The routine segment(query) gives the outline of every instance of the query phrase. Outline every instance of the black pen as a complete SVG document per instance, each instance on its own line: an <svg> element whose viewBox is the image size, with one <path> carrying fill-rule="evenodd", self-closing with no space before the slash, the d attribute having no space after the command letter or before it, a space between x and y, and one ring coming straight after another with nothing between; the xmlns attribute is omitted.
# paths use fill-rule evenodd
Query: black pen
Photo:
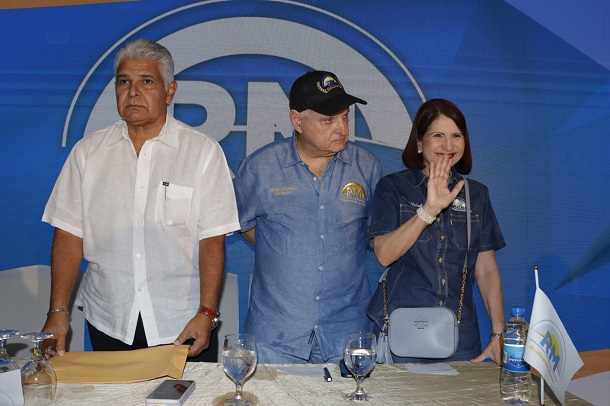
<svg viewBox="0 0 610 406"><path fill-rule="evenodd" d="M163 181L162 183L165 188L165 200L167 200L167 189L169 185L169 182L167 181Z"/></svg>
<svg viewBox="0 0 610 406"><path fill-rule="evenodd" d="M330 382L332 381L332 376L331 376L329 371L327 367L324 367L324 377L325 381Z"/></svg>

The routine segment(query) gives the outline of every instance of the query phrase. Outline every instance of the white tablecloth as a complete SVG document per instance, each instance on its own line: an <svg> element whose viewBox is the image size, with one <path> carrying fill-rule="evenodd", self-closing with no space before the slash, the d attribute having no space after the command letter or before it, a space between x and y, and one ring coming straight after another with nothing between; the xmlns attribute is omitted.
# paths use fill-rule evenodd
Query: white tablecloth
<svg viewBox="0 0 610 406"><path fill-rule="evenodd" d="M499 381L500 367L492 363L481 363L457 362L449 364L459 373L455 375L423 375L409 372L404 365L377 365L370 376L364 383L364 389L374 397L368 405L505 405L500 397ZM324 381L322 373L312 377L301 376L278 372L279 365L258 365L255 374L244 384L244 393L259 405L344 405L355 404L342 399L345 394L354 390L357 383L351 378L341 378L338 366L328 364L333 379L332 383ZM144 405L144 399L163 379L131 384L58 384L55 405L111 405L115 406ZM223 400L234 395L235 386L224 373L222 365L213 363L187 363L182 379L196 380L196 388L184 406L207 405L222 405ZM590 404L568 393L566 397L566 405L585 405ZM535 386L530 404L538 404L539 379L535 378ZM546 405L557 405L547 387ZM307 367L321 369L320 365Z"/></svg>

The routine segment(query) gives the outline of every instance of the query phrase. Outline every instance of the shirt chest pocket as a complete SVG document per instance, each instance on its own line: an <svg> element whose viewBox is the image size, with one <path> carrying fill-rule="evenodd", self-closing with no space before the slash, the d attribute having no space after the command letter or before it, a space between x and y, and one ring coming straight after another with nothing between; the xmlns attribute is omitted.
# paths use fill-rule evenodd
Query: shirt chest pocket
<svg viewBox="0 0 610 406"><path fill-rule="evenodd" d="M404 224L416 214L417 207L413 207L411 204L400 203L400 225ZM417 240L419 242L427 242L431 240L432 236L430 232L426 228L420 235Z"/></svg>
<svg viewBox="0 0 610 406"><path fill-rule="evenodd" d="M183 226L187 224L190 216L190 211L193 192L193 188L167 183L169 182L161 182L158 189L156 201L155 214L155 220L160 223L167 226Z"/></svg>
<svg viewBox="0 0 610 406"><path fill-rule="evenodd" d="M451 239L454 245L461 250L466 250L468 245L467 226L467 219L465 214L457 214L452 212L450 215L451 233ZM470 250L478 250L481 231L481 226L478 214L471 214L471 229Z"/></svg>

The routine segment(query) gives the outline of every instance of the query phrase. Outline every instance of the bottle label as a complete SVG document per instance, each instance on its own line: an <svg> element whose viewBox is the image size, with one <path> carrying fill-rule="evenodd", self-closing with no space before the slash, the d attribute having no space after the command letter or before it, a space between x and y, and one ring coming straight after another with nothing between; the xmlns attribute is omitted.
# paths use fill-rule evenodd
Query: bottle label
<svg viewBox="0 0 610 406"><path fill-rule="evenodd" d="M507 371L522 373L529 372L529 365L523 361L523 356L525 347L524 345L506 344L505 342L503 349L503 366Z"/></svg>

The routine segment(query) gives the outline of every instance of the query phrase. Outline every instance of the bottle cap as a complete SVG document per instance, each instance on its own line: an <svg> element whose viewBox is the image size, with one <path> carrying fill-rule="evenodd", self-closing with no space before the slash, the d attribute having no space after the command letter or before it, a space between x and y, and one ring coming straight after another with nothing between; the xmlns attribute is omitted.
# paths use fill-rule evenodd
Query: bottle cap
<svg viewBox="0 0 610 406"><path fill-rule="evenodd" d="M523 316L525 313L525 309L522 307L512 307L511 310L511 314L515 316Z"/></svg>

